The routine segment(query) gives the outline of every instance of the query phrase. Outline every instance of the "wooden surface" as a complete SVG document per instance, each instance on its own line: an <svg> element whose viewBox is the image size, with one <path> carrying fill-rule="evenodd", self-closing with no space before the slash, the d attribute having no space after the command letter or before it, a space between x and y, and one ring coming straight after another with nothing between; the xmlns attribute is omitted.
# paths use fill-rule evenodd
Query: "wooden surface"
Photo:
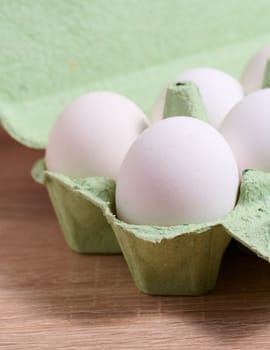
<svg viewBox="0 0 270 350"><path fill-rule="evenodd" d="M42 156L42 152L29 150L18 144L0 131L0 269L0 349L79 349L210 349L270 349L270 265L255 257L242 255L231 248L224 259L219 280L216 289L209 295L201 297L152 297L141 294L135 287L122 256L81 256L72 252L67 248L57 223L44 188L34 183L29 174L32 163L38 158Z"/></svg>

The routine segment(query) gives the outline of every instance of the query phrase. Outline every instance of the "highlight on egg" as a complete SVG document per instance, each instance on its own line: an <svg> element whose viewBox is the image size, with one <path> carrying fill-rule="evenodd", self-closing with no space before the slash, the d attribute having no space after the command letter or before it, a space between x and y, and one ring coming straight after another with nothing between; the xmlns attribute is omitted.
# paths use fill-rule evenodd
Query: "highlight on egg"
<svg viewBox="0 0 270 350"><path fill-rule="evenodd" d="M183 72L176 77L175 82L182 81L191 81L198 86L201 96L209 118L209 123L216 128L219 128L230 109L243 98L243 89L240 83L234 78L228 74L220 70L213 68L196 68ZM151 121L155 122L162 119L165 102L166 93L166 89L164 89L153 106L150 116Z"/></svg>
<svg viewBox="0 0 270 350"><path fill-rule="evenodd" d="M231 110L225 119L221 128L221 132L234 152L241 173L245 169L255 169L270 172L270 93L270 89L262 89L248 95Z"/></svg>
<svg viewBox="0 0 270 350"><path fill-rule="evenodd" d="M118 176L116 187L116 207L118 218L130 224L141 224L165 226L194 223L201 223L218 219L224 216L234 208L237 196L239 181L239 174L236 161L229 146L221 134L214 128L207 123L197 119L183 116L184 117L172 117L157 122L144 131L133 144L125 157Z"/></svg>
<svg viewBox="0 0 270 350"><path fill-rule="evenodd" d="M250 93L263 88L264 75L268 60L270 59L270 44L260 49L254 56L252 56L245 68L241 79L244 90L246 94Z"/></svg>
<svg viewBox="0 0 270 350"><path fill-rule="evenodd" d="M110 92L93 92L82 96L75 100L63 111L53 127L49 136L48 144L45 156L46 165L48 170L64 174L74 178L93 176L102 176L116 179L119 170L122 162L127 152L131 145L138 136L149 124L148 120L140 108L130 100L124 96Z"/></svg>

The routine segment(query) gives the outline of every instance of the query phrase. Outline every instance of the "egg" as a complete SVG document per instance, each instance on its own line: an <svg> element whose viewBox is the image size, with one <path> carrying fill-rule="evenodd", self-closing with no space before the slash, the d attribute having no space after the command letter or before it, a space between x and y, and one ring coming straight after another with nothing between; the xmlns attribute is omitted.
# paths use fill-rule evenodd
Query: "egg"
<svg viewBox="0 0 270 350"><path fill-rule="evenodd" d="M180 81L193 81L198 87L209 118L209 123L215 127L219 128L225 116L234 105L242 99L243 95L243 90L241 84L234 78L223 71L212 68L195 68L184 72L176 77L175 82ZM162 119L165 101L166 89L164 89L158 98L151 112L151 118L152 122Z"/></svg>
<svg viewBox="0 0 270 350"><path fill-rule="evenodd" d="M247 94L253 92L262 88L263 86L264 74L266 66L268 59L270 59L270 45L267 45L257 52L250 60L246 66L243 73L241 81L244 88L245 93Z"/></svg>
<svg viewBox="0 0 270 350"><path fill-rule="evenodd" d="M147 118L139 107L127 98L118 94L110 92L93 92L82 96L71 103L62 113L51 130L46 151L45 157L47 169L54 172L61 173L74 178L93 176L102 176L116 179L119 170L122 162L130 146L138 136L149 124Z"/></svg>
<svg viewBox="0 0 270 350"><path fill-rule="evenodd" d="M231 147L237 160L240 171L248 168L261 170L270 172L270 89L262 89L248 95L232 109L225 119L221 128L221 132Z"/></svg>
<svg viewBox="0 0 270 350"><path fill-rule="evenodd" d="M157 122L144 131L133 144L127 154L120 169L116 187L116 208L118 218L130 224L143 224L165 226L193 223L201 223L221 218L233 209L236 201L239 182L239 175L235 158L229 146L221 134L206 122L190 117L179 117L175 116Z"/></svg>

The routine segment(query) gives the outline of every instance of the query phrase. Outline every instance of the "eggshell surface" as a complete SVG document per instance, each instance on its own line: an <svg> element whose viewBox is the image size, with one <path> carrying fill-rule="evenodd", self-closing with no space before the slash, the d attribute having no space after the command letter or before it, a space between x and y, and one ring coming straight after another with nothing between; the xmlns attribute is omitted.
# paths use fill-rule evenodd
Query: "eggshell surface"
<svg viewBox="0 0 270 350"><path fill-rule="evenodd" d="M242 84L244 88L245 93L248 94L257 90L261 89L263 86L264 73L265 71L268 59L270 59L270 45L267 45L257 52L250 60L246 66L242 76Z"/></svg>
<svg viewBox="0 0 270 350"><path fill-rule="evenodd" d="M172 117L156 123L141 134L131 147L125 158L120 170L116 187L116 205L118 218L128 223L167 226L191 223L201 223L220 218L233 209L236 199L239 181L239 175L236 162L230 148L220 133L207 123L191 117Z"/></svg>
<svg viewBox="0 0 270 350"><path fill-rule="evenodd" d="M237 160L240 171L248 168L251 169L256 169L269 172L270 170L270 89L262 89L248 95L238 104L233 108L226 118L221 128L221 132L231 147Z"/></svg>
<svg viewBox="0 0 270 350"><path fill-rule="evenodd" d="M234 105L242 99L243 95L243 90L241 84L236 79L224 72L213 68L195 68L184 72L176 77L175 82L182 81L191 81L198 86L204 104L209 118L209 123L215 127L219 128L225 116ZM165 101L166 91L164 89L156 102L152 110L151 116L150 120L155 121L162 119Z"/></svg>
<svg viewBox="0 0 270 350"><path fill-rule="evenodd" d="M109 92L93 92L80 97L70 104L62 113L52 129L49 139L45 157L48 170L64 174L73 178L93 176L103 176L115 179L119 170L124 157L131 145L138 136L148 125L148 120L138 106L127 98L118 94Z"/></svg>

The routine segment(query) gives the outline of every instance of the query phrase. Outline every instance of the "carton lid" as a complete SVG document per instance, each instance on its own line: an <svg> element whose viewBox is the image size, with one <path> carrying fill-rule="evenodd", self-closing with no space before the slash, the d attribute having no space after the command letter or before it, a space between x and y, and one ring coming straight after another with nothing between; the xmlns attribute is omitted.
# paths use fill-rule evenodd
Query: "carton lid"
<svg viewBox="0 0 270 350"><path fill-rule="evenodd" d="M268 6L261 0L255 1L247 0L244 7L242 2L228 1L221 6L215 0L203 1L191 0L187 2L157 0L153 2L145 1L115 1L112 7L108 2L94 0L90 2L81 1L71 2L30 2L26 5L7 2L1 6L0 36L1 40L0 71L0 122L10 135L23 144L35 148L45 148L51 126L64 106L79 95L92 90L111 90L125 95L134 100L147 112L163 86L172 80L182 70L200 65L212 66L225 70L234 75L239 76L249 56L270 39L268 28ZM259 16L260 20L254 22L254 14ZM260 1L262 4L264 11L260 11Z"/></svg>

